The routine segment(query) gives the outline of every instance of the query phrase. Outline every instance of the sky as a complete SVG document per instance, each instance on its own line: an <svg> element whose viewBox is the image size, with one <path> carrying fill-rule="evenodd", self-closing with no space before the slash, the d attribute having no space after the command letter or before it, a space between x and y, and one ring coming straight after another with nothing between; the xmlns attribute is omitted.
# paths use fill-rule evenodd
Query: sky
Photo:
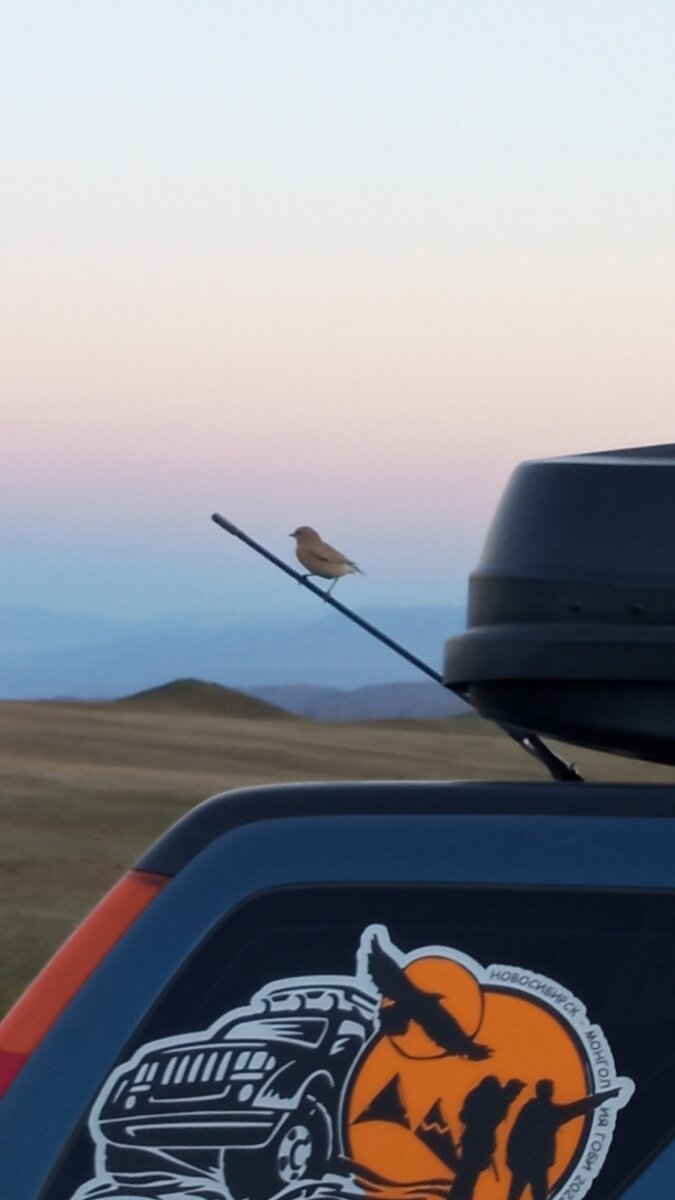
<svg viewBox="0 0 675 1200"><path fill-rule="evenodd" d="M274 611L316 602L208 520L217 510L292 562L291 529L309 523L367 572L339 585L343 600L356 606L461 603L496 503L512 469L524 459L675 440L675 222L675 8L669 0L164 0L0 0L0 138L5 178L0 196L0 397L2 424L0 607L23 606L144 618L172 613Z"/></svg>

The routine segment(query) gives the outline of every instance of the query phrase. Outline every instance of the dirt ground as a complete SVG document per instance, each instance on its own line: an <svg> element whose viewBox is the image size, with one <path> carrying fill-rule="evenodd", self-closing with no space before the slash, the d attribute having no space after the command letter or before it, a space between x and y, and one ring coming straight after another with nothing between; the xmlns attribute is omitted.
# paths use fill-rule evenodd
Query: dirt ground
<svg viewBox="0 0 675 1200"><path fill-rule="evenodd" d="M132 710L113 704L4 703L0 703L0 1012L4 1012L76 924L115 881L159 835L192 806L211 795L232 788L270 782L353 779L545 779L544 769L498 731L473 717L427 722L329 724L298 720L243 719L186 711ZM586 777L593 780L675 782L674 770L566 748L562 752L575 760Z"/></svg>

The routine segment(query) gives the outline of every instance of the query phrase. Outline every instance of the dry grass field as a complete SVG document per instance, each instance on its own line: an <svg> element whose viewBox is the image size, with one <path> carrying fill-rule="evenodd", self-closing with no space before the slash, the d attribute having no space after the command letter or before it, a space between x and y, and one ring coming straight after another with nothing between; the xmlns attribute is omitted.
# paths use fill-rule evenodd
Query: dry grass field
<svg viewBox="0 0 675 1200"><path fill-rule="evenodd" d="M544 769L498 731L470 716L431 722L328 724L299 720L236 716L148 701L143 704L0 703L0 942L0 1013L4 1011L79 920L147 846L190 807L218 791L260 783L330 779L544 779ZM582 751L568 751L589 779L674 782L673 770Z"/></svg>

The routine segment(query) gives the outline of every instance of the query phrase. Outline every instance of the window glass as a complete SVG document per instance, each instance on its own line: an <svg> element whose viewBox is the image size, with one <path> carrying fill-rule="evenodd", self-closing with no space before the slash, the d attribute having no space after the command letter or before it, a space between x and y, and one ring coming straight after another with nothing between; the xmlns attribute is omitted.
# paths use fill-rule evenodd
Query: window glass
<svg viewBox="0 0 675 1200"><path fill-rule="evenodd" d="M43 1200L87 1200L91 1196L132 1194L142 1200L173 1194L263 1200L298 1189L307 1200L324 1195L328 1180L334 1196L433 1196L455 1200L583 1199L613 1200L671 1138L675 1109L672 997L675 992L672 896L663 892L441 887L300 888L263 894L223 920L181 968L122 1054L80 1125L46 1191Z"/></svg>

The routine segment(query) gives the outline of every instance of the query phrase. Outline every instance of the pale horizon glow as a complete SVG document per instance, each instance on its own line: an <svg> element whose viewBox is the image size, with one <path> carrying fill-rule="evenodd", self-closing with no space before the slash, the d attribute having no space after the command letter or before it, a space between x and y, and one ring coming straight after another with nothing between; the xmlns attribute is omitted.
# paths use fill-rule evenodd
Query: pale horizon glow
<svg viewBox="0 0 675 1200"><path fill-rule="evenodd" d="M7 0L0 56L4 159L2 339L4 592L0 604L150 616L174 611L297 606L295 589L210 525L216 509L292 560L288 531L307 522L362 564L368 575L349 584L351 604L461 603L495 505L511 470L523 459L675 440L674 256L675 8L664 0L642 7L626 0L573 0L561 7L528 0L344 0L338 5L299 0L114 1Z"/></svg>

